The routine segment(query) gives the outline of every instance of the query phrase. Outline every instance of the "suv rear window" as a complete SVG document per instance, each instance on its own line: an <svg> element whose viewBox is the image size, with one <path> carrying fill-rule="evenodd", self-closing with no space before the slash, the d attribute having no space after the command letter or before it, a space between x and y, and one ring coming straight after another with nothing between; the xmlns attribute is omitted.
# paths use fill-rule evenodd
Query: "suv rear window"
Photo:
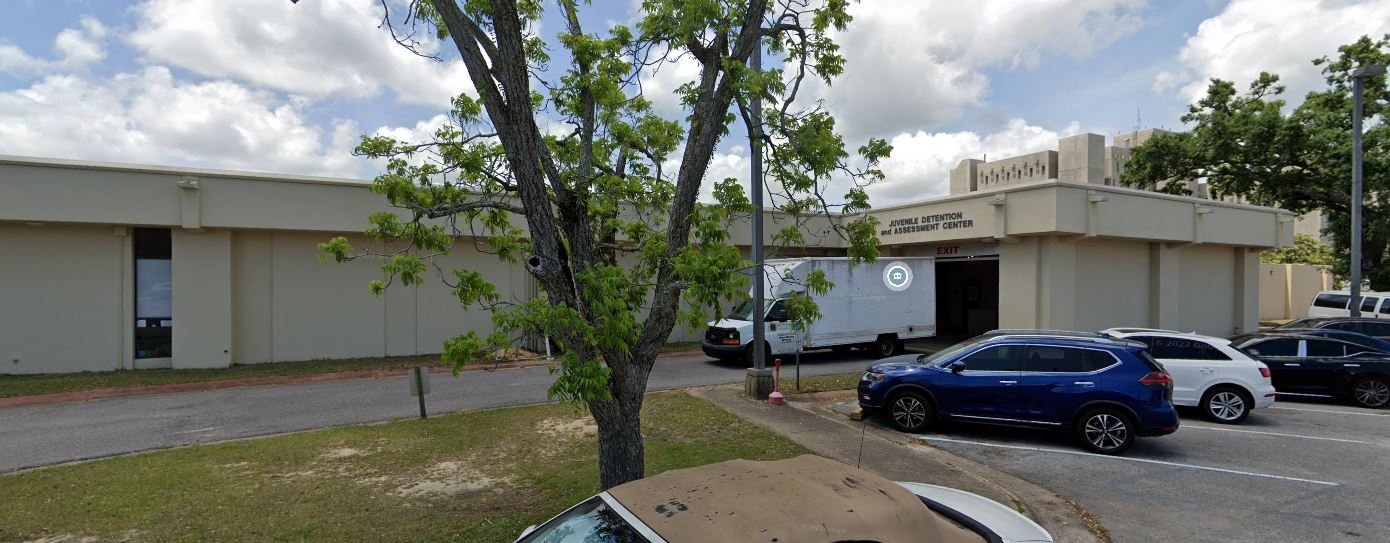
<svg viewBox="0 0 1390 543"><path fill-rule="evenodd" d="M1028 346L1024 348L1025 358L1023 365L1023 371L1027 372L1048 373L1085 373L1095 371L1109 366L1115 363L1116 359L1105 351L1055 346Z"/></svg>
<svg viewBox="0 0 1390 543"><path fill-rule="evenodd" d="M1189 339L1165 337L1152 337L1150 343L1153 356L1158 359L1211 360L1231 360L1228 356L1205 342Z"/></svg>
<svg viewBox="0 0 1390 543"><path fill-rule="evenodd" d="M1322 293L1315 298L1313 305L1317 307L1339 309L1347 309L1350 300L1350 296L1346 294Z"/></svg>
<svg viewBox="0 0 1390 543"><path fill-rule="evenodd" d="M1390 337L1390 323L1382 322L1368 322L1362 321L1362 332L1369 336L1380 337Z"/></svg>
<svg viewBox="0 0 1390 543"><path fill-rule="evenodd" d="M1347 355L1344 344L1336 341L1320 339L1308 339L1307 342L1307 355L1315 357L1341 357Z"/></svg>

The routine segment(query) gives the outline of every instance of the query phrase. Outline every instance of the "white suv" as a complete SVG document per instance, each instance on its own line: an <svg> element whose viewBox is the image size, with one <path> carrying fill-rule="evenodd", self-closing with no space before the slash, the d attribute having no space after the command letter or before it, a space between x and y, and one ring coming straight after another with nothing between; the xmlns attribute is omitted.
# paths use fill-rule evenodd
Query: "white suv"
<svg viewBox="0 0 1390 543"><path fill-rule="evenodd" d="M1114 337L1138 341L1147 345L1149 353L1163 365L1174 381L1173 405L1199 407L1205 416L1216 423L1237 424L1243 421L1254 408L1267 408L1275 402L1275 392L1268 367L1230 346L1230 340L1196 334L1137 328L1112 328L1101 332Z"/></svg>

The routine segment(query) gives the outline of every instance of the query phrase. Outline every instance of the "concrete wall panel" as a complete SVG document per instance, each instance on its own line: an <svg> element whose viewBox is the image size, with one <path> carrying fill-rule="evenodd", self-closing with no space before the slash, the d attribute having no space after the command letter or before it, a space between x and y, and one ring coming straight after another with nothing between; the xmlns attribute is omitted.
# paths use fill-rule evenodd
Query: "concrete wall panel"
<svg viewBox="0 0 1390 543"><path fill-rule="evenodd" d="M122 238L110 226L86 227L52 225L37 227L14 223L0 223L0 310L0 373L45 373L113 370L120 367L124 352L131 347L122 334L129 316L123 309L124 282L133 280L126 268Z"/></svg>
<svg viewBox="0 0 1390 543"><path fill-rule="evenodd" d="M274 360L274 326L273 322L274 286L272 279L274 272L272 233L264 231L234 231L232 235L232 294L233 336L232 363L245 364L270 362Z"/></svg>
<svg viewBox="0 0 1390 543"><path fill-rule="evenodd" d="M1236 281L1233 251L1230 247L1195 245L1182 248L1180 259L1181 275L1184 279L1182 286L1180 304L1182 331L1194 331L1205 334L1225 337L1234 333L1236 313L1234 305Z"/></svg>
<svg viewBox="0 0 1390 543"><path fill-rule="evenodd" d="M341 263L319 259L316 244L327 240L332 235L300 232L274 232L272 254L274 263L272 280L274 296L272 313L275 361L284 361L381 356L385 355L385 302L368 291L368 282L383 277L379 261L370 259ZM359 235L349 235L349 239L357 247L371 242Z"/></svg>
<svg viewBox="0 0 1390 543"><path fill-rule="evenodd" d="M173 345L173 368L211 368L228 367L231 363L233 317L231 233L225 230L191 233L177 228L172 230L172 306L174 324Z"/></svg>
<svg viewBox="0 0 1390 543"><path fill-rule="evenodd" d="M1147 327L1150 319L1149 294L1149 248L1146 242L1111 242L1091 241L1077 245L1077 274L1076 323L1079 330L1098 330L1116 326Z"/></svg>

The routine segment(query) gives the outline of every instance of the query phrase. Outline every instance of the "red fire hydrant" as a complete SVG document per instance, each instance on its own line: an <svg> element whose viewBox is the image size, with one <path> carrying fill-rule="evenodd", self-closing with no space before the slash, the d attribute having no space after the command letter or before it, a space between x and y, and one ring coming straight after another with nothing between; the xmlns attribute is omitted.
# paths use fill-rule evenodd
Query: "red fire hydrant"
<svg viewBox="0 0 1390 543"><path fill-rule="evenodd" d="M771 392L767 400L770 405L780 406L785 404L784 396L779 392L780 384L780 371L781 359L777 357L774 361L774 391Z"/></svg>

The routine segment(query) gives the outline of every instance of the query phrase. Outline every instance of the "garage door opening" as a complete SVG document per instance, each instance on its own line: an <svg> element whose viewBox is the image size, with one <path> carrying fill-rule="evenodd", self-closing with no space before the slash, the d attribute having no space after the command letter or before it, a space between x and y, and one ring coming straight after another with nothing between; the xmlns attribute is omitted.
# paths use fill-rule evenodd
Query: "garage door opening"
<svg viewBox="0 0 1390 543"><path fill-rule="evenodd" d="M936 275L938 336L943 339L958 340L975 336L998 327L999 289L999 263L997 258L974 257L968 258L937 261Z"/></svg>

